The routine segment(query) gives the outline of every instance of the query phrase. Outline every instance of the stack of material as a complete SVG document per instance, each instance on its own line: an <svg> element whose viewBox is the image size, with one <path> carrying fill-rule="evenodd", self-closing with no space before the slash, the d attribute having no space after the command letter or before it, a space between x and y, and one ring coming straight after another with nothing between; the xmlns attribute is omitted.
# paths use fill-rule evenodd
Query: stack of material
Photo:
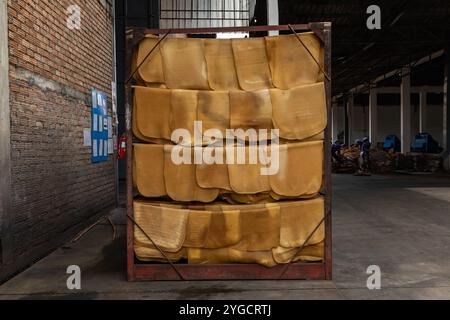
<svg viewBox="0 0 450 320"><path fill-rule="evenodd" d="M267 203L260 205L231 205L219 202L207 205L189 204L178 204L137 200L134 202L135 218L146 234L150 234L152 238L169 257L174 263L185 259L190 263L257 263L268 267L298 261L314 262L322 260L324 243L324 227L320 228L308 242L308 246L303 250L298 250L305 242L314 228L320 223L323 217L324 207L323 197L307 201ZM135 251L140 260L165 262L164 256L156 249L149 245L147 237L137 226L135 232Z"/></svg>
<svg viewBox="0 0 450 320"><path fill-rule="evenodd" d="M357 171L358 169L358 160L360 155L360 151L359 147L355 146L351 146L353 147L347 147L342 149L340 155L341 153L341 161L339 162L333 162L333 172L336 173L353 173Z"/></svg>
<svg viewBox="0 0 450 320"><path fill-rule="evenodd" d="M393 172L396 170L398 161L399 154L392 151L385 151L381 149L371 149L370 152L370 168L371 172L380 174ZM352 173L356 172L359 168L360 148L357 146L351 146L353 147L344 148L341 152L342 161L338 164L337 162L333 164L333 171L336 173Z"/></svg>
<svg viewBox="0 0 450 320"><path fill-rule="evenodd" d="M186 260L190 263L257 263L268 267L298 261L322 261L324 256L324 223L325 211L324 198L318 195L322 187L324 171L324 131L327 125L326 102L324 80L316 61L324 61L324 52L320 41L312 32L299 35L315 58L299 43L295 36L286 36L232 40L166 38L145 62L147 55L158 42L158 38L147 37L140 44L135 57L135 65L143 64L136 76L132 125L136 141L133 152L133 182L141 198L134 200L134 215L138 225L135 229L135 252L138 259L144 261L167 262L159 248L173 261ZM249 142L249 136L235 134L239 131L256 130L259 147L255 150ZM275 136L269 133L274 129L279 129Z"/></svg>
<svg viewBox="0 0 450 320"><path fill-rule="evenodd" d="M436 172L442 169L442 156L438 154L416 153L408 153L399 160L401 169L406 170L410 172L418 172L431 173Z"/></svg>
<svg viewBox="0 0 450 320"><path fill-rule="evenodd" d="M386 151L379 149L372 149L370 152L370 160L371 170L373 173L377 173L381 174L394 172L396 168L398 154L392 151Z"/></svg>
<svg viewBox="0 0 450 320"><path fill-rule="evenodd" d="M341 155L345 158L356 162L360 155L360 150L359 146L350 146L352 147L345 148L342 150Z"/></svg>

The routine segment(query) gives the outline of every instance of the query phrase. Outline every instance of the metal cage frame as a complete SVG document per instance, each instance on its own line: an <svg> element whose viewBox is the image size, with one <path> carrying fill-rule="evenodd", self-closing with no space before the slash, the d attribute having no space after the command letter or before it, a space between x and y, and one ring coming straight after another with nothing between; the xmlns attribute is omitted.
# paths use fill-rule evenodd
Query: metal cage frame
<svg viewBox="0 0 450 320"><path fill-rule="evenodd" d="M134 193L132 176L132 155L131 148L133 144L132 121L132 88L130 83L126 84L125 106L126 112L126 131L128 151L126 157L127 192L126 197L127 201L126 212L131 219L127 219L127 273L129 281L148 281L193 280L332 280L332 192L331 159L331 79L327 76L325 80L328 124L325 133L325 143L324 179L323 194L325 198L325 260L321 263L294 263L268 268L255 264L227 264L205 265L176 264L176 269L170 264L144 263L138 262L134 253L134 224L132 220ZM174 34L203 34L227 32L241 32L298 31L302 32L313 31L323 43L325 50L325 58L324 71L326 75L331 75L331 23L327 22L293 25L211 28L185 29L156 29L128 28L126 35L126 75L130 77L132 73L131 66L133 52L141 40L148 34L160 35L169 33Z"/></svg>

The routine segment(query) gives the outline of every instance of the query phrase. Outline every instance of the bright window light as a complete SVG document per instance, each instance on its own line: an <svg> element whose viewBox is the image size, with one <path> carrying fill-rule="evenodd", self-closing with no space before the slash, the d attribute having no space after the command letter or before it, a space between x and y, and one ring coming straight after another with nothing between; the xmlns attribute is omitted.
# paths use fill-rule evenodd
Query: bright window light
<svg viewBox="0 0 450 320"><path fill-rule="evenodd" d="M249 33L218 33L217 36L218 39L232 39L247 38L249 37Z"/></svg>

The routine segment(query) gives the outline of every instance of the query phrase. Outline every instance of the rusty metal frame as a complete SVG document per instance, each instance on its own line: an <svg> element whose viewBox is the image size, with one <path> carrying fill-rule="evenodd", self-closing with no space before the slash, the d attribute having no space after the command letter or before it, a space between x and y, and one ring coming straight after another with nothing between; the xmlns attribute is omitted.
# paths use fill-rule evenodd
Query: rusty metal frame
<svg viewBox="0 0 450 320"><path fill-rule="evenodd" d="M325 132L325 169L323 194L325 198L325 258L323 263L295 263L269 268L254 264L191 265L187 264L175 264L186 280L326 280L332 280L332 199L331 154L331 80L325 79L327 102L327 109L328 125ZM331 23L326 22L296 25L217 28L173 29L168 30L158 29L128 28L126 34L126 77L132 74L131 66L133 51L146 34L201 34L227 32L253 32L278 31L290 31L291 27L298 32L312 31L324 42L325 52L325 73L331 76ZM161 264L139 263L136 259L134 252L134 226L131 219L127 219L127 273L129 281L167 281L180 280L180 276L169 264ZM132 177L132 156L131 147L133 143L132 122L132 88L130 82L126 86L125 102L126 112L126 130L128 151L126 156L127 196L127 215L133 217L133 205L134 193Z"/></svg>

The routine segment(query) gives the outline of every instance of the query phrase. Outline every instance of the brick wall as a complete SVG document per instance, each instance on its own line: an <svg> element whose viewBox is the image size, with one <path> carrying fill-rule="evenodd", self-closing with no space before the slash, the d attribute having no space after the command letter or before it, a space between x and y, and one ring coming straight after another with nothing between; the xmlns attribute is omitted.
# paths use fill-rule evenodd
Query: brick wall
<svg viewBox="0 0 450 320"><path fill-rule="evenodd" d="M94 0L8 0L9 49L10 69L9 74L10 86L11 144L11 211L8 215L9 223L10 248L2 248L11 252L10 269L18 270L49 252L84 227L90 217L115 204L115 186L114 163L111 155L108 162L92 165L90 148L83 148L83 128L90 128L90 108L88 104L91 88L102 90L110 95L111 89L113 56L112 39L112 18L107 7L108 1ZM81 7L81 30L70 30L67 26L67 7L75 4Z"/></svg>

